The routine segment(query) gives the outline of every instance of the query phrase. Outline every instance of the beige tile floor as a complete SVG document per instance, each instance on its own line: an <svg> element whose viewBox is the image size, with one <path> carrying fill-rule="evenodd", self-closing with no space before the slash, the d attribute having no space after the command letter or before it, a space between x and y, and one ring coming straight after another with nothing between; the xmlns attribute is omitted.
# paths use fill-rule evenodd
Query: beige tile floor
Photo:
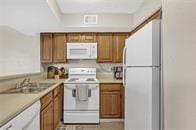
<svg viewBox="0 0 196 130"><path fill-rule="evenodd" d="M57 129L58 130L124 130L124 123L120 122L116 122L112 123L101 123L98 125L65 125L61 123Z"/></svg>

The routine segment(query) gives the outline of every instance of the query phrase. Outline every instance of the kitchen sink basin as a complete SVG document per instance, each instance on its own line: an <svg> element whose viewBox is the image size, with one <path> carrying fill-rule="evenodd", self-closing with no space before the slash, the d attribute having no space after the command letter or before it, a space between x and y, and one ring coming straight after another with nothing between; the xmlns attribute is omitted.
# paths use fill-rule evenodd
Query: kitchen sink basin
<svg viewBox="0 0 196 130"><path fill-rule="evenodd" d="M29 84L24 86L20 88L12 88L2 92L0 92L0 94L7 94L22 93L37 93L42 91L50 87L56 83L37 83L35 84Z"/></svg>

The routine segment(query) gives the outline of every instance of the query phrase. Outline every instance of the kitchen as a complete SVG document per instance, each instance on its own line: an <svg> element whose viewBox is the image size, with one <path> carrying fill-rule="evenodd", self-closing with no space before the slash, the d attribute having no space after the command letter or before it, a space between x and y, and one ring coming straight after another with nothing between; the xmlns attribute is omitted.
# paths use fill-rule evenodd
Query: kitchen
<svg viewBox="0 0 196 130"><path fill-rule="evenodd" d="M24 129L50 130L57 129L71 129L75 130L98 129L129 130L133 129L150 130L180 130L194 130L196 127L194 121L195 109L195 103L191 101L195 96L194 92L196 83L193 78L196 64L194 60L195 48L195 41L194 37L196 20L195 15L196 5L194 0L173 0L172 2L168 0L157 1L149 0L143 0L137 1L133 0L105 2L99 1L86 1L50 0L46 1L42 0L30 1L18 0L14 1L8 0L0 0L0 34L0 129L11 129L15 130ZM148 93L151 99L145 100L138 93L131 90L140 91L146 93L144 85L155 86L146 80L152 81L154 77L158 81L159 90L154 89ZM157 76L149 75L140 75L132 70L152 67L152 70L158 68L161 70ZM154 35L156 22L160 20L161 37ZM156 44L162 49L157 52L154 46L154 41L162 44ZM150 59L150 64L142 64L145 58ZM141 90L129 84L131 82L141 87ZM63 70L62 76L57 68ZM139 62L140 64L133 65L132 62ZM153 95L154 90L161 91L154 93L159 95ZM149 49L151 54L144 53ZM50 72L48 68L52 68Z"/></svg>

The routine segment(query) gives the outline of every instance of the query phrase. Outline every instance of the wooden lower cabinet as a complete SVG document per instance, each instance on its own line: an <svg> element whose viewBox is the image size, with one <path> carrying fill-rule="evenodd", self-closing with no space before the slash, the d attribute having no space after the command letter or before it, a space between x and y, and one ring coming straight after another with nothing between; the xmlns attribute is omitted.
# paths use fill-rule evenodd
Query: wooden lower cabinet
<svg viewBox="0 0 196 130"><path fill-rule="evenodd" d="M58 96L54 98L54 129L55 129L60 121L60 106L59 108L60 104L59 106L60 102L59 94Z"/></svg>
<svg viewBox="0 0 196 130"><path fill-rule="evenodd" d="M53 102L51 102L48 104L49 105L45 107L41 112L41 130L53 130Z"/></svg>
<svg viewBox="0 0 196 130"><path fill-rule="evenodd" d="M40 116L41 124L41 130L55 130L61 120L63 116L62 114L63 108L63 91L62 93L63 88L63 84L57 87L51 92L50 92L47 94L42 98L41 99L41 112Z"/></svg>
<svg viewBox="0 0 196 130"><path fill-rule="evenodd" d="M122 105L124 105L124 103L122 103L124 96L123 98L121 87L122 87L121 84L101 84L100 101L100 111L101 115L100 113L101 118L123 118L123 112L122 108L123 109Z"/></svg>
<svg viewBox="0 0 196 130"><path fill-rule="evenodd" d="M121 102L122 114L122 118L126 117L125 116L125 88L121 83Z"/></svg>
<svg viewBox="0 0 196 130"><path fill-rule="evenodd" d="M61 99L59 99L60 105L59 103L60 109L60 113L59 111L60 115L60 120L64 119L63 118L63 106L64 102L63 104L64 99L63 101L64 95L64 84L62 84L60 88L60 94L59 98Z"/></svg>

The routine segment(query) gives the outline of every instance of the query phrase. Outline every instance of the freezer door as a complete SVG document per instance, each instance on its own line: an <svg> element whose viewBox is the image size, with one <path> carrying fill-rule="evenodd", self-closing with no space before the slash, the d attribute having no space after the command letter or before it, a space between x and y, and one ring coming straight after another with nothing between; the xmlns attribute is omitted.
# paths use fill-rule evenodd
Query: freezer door
<svg viewBox="0 0 196 130"><path fill-rule="evenodd" d="M159 130L159 87L160 89L159 80L159 68L143 68L139 67L141 68L126 68L126 76L125 97L125 130Z"/></svg>
<svg viewBox="0 0 196 130"><path fill-rule="evenodd" d="M126 65L124 66L159 66L160 62L160 22L159 20L155 21L152 21L126 40L126 58L125 56Z"/></svg>

